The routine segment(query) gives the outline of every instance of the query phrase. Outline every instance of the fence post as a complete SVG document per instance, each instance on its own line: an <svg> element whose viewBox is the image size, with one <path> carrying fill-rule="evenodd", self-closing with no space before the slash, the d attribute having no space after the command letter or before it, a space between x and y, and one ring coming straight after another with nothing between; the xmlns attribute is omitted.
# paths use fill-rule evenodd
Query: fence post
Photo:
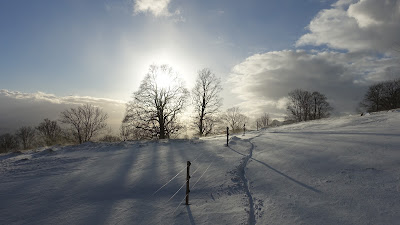
<svg viewBox="0 0 400 225"><path fill-rule="evenodd" d="M228 147L229 135L229 127L226 128L227 140L226 144Z"/></svg>
<svg viewBox="0 0 400 225"><path fill-rule="evenodd" d="M189 173L191 162L189 161L187 161L187 171L186 186L186 205L189 205L189 191L190 193L189 186L189 181L190 177Z"/></svg>

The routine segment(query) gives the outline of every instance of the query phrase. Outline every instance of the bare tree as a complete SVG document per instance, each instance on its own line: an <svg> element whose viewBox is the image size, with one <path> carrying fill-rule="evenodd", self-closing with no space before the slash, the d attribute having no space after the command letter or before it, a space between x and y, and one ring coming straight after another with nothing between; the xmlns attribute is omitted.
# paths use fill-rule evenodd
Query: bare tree
<svg viewBox="0 0 400 225"><path fill-rule="evenodd" d="M289 102L287 106L288 116L289 120L293 120L298 122L301 121L305 121L324 118L329 116L332 108L326 100L327 100L326 96L318 92L311 93L308 91L297 89L289 93Z"/></svg>
<svg viewBox="0 0 400 225"><path fill-rule="evenodd" d="M16 136L20 139L24 150L29 148L31 147L35 137L35 129L29 126L24 126L20 128L16 131Z"/></svg>
<svg viewBox="0 0 400 225"><path fill-rule="evenodd" d="M148 139L156 137L160 139L170 138L170 136L177 133L182 127L178 120L178 116L183 110L186 102L189 96L189 91L185 88L184 83L177 73L168 65L163 65L159 66L155 65L151 65L148 72L142 82L138 91L133 93L133 100L128 103L125 117L123 123L128 125L132 128L131 131L139 135L134 138L137 139Z"/></svg>
<svg viewBox="0 0 400 225"><path fill-rule="evenodd" d="M400 79L397 80L381 82L370 86L364 97L363 101L359 104L362 108L369 112L374 112L384 110L388 110L400 107Z"/></svg>
<svg viewBox="0 0 400 225"><path fill-rule="evenodd" d="M222 88L220 79L216 77L216 75L210 71L211 70L206 68L199 71L195 85L192 91L192 98L195 110L195 119L194 123L197 129L200 136L206 136L211 133L214 127L216 120L215 115L218 111L222 103L222 98L219 97L219 93L221 92Z"/></svg>
<svg viewBox="0 0 400 225"><path fill-rule="evenodd" d="M256 124L257 122L258 127L264 128L269 126L270 116L268 113L264 113L262 116L256 119Z"/></svg>
<svg viewBox="0 0 400 225"><path fill-rule="evenodd" d="M314 119L312 120L325 118L330 116L330 112L332 109L332 108L327 101L327 97L325 95L315 91L315 92L312 93L311 98L311 102L310 115L309 119Z"/></svg>
<svg viewBox="0 0 400 225"><path fill-rule="evenodd" d="M237 131L243 128L244 124L248 121L248 119L245 115L241 113L241 111L239 107L234 107L227 109L227 110L224 116L224 119L232 130L233 130L233 132Z"/></svg>
<svg viewBox="0 0 400 225"><path fill-rule="evenodd" d="M57 121L52 121L46 118L46 119L37 126L36 129L39 133L43 140L46 145L52 145L60 143L62 139L63 133L62 128L58 125Z"/></svg>
<svg viewBox="0 0 400 225"><path fill-rule="evenodd" d="M99 108L89 104L85 104L87 105L80 106L76 108L72 108L64 111L61 114L61 118L60 120L62 123L70 125L73 137L75 138L75 140L81 144L85 142L89 141L101 131L107 127L106 121L108 117L107 113L105 113Z"/></svg>
<svg viewBox="0 0 400 225"><path fill-rule="evenodd" d="M18 148L19 144L18 139L16 136L9 133L7 133L0 136L0 153L3 153L8 152L12 150L16 150Z"/></svg>

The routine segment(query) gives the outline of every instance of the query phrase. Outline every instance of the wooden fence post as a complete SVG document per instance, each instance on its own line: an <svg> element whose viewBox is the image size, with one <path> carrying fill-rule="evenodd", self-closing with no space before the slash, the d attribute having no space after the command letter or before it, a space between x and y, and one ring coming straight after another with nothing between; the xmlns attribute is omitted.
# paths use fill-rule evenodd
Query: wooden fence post
<svg viewBox="0 0 400 225"><path fill-rule="evenodd" d="M226 144L228 147L229 137L229 127L226 128L227 140Z"/></svg>
<svg viewBox="0 0 400 225"><path fill-rule="evenodd" d="M187 161L187 171L186 186L186 205L189 205L189 191L190 193L189 186L189 181L190 177L189 173L191 162L189 161Z"/></svg>

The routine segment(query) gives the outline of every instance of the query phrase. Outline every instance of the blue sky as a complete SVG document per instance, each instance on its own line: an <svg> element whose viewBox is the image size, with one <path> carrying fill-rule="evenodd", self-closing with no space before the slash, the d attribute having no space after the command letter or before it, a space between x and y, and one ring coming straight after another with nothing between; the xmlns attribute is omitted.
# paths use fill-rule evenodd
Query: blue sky
<svg viewBox="0 0 400 225"><path fill-rule="evenodd" d="M134 13L134 1L24 1L1 1L0 13L1 45L0 62L1 88L29 92L41 91L61 95L79 94L128 100L133 89L137 87L140 80L131 77L141 78L147 66L141 63L162 62L169 54L182 65L172 65L185 76L192 77L201 66L214 68L221 77L227 76L234 65L253 53L292 48L296 40L306 32L305 27L318 11L329 6L329 2L311 1L291 1L287 0L259 1L172 1L168 7L170 11L179 10L183 21L173 21L177 18L156 17L150 13ZM142 57L147 57L143 62ZM166 55L161 57L157 54Z"/></svg>
<svg viewBox="0 0 400 225"><path fill-rule="evenodd" d="M252 118L266 111L276 118L284 118L287 93L296 88L324 92L335 109L335 114L354 113L368 85L380 81L400 77L399 54L391 50L400 38L400 0L377 1L373 0L243 0L239 1L225 0L95 0L42 1L2 0L0 4L0 100L2 120L12 121L16 120L23 124L29 119L13 116L14 106L9 102L25 100L30 106L41 107L42 102L70 105L90 100L106 107L109 112L116 112L114 120L119 121L123 113L123 103L130 100L132 92L136 91L150 64L155 63L167 63L180 73L186 81L188 88L192 87L197 71L206 67L211 68L223 82L224 109L237 105ZM109 104L113 101L119 106L118 111ZM49 113L48 117L56 118L59 112Z"/></svg>

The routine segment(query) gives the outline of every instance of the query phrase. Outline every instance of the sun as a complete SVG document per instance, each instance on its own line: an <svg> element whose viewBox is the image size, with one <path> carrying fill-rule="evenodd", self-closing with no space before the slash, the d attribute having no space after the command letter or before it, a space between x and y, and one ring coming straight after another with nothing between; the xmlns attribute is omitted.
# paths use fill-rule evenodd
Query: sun
<svg viewBox="0 0 400 225"><path fill-rule="evenodd" d="M155 80L157 87L162 89L166 89L172 85L173 77L168 72L163 70L159 68L156 75Z"/></svg>

